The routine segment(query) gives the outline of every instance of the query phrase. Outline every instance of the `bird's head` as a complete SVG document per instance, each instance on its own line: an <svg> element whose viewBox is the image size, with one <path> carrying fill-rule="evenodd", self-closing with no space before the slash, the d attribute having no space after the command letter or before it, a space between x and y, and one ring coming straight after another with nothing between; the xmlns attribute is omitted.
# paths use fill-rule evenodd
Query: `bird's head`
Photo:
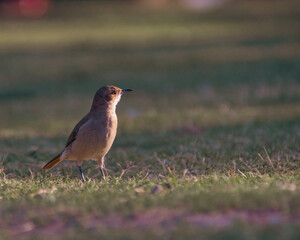
<svg viewBox="0 0 300 240"><path fill-rule="evenodd" d="M115 86L112 86L108 85L110 86L105 86L99 89L96 93L94 99L93 105L95 104L99 105L98 104L104 105L102 104L110 104L117 105L117 104L120 100L123 93L133 91L132 89L122 89Z"/></svg>

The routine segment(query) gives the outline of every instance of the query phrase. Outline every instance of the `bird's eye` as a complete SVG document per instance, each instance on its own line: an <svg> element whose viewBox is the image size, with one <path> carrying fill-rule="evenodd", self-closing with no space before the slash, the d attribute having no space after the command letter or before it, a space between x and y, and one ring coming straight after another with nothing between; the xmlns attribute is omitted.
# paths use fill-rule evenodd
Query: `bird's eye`
<svg viewBox="0 0 300 240"><path fill-rule="evenodd" d="M114 94L115 96L116 92L114 89L114 92L113 90L111 94Z"/></svg>

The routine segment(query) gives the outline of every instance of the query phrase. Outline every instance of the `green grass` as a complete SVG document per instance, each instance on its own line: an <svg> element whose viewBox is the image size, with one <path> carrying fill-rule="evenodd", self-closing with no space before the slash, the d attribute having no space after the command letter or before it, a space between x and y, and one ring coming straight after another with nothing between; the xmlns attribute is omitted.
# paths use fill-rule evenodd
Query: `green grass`
<svg viewBox="0 0 300 240"><path fill-rule="evenodd" d="M276 233L292 239L299 235L298 226L294 221L299 213L300 192L293 187L299 186L299 176L286 175L282 176L270 175L256 176L250 173L245 175L235 174L231 176L219 175L213 175L194 177L168 177L160 180L156 180L140 175L130 179L124 180L118 177L105 182L97 180L90 180L84 185L77 180L66 177L37 177L33 179L7 179L0 182L4 196L1 203L1 220L4 224L4 235L8 229L18 236L28 231L27 237L45 238L54 235L58 237L80 239L88 235L95 239L100 236L105 238L126 236L130 238L145 237L150 240L152 236L170 238L175 237L179 239L184 236L196 237L198 233L208 238L233 229L231 234L243 236L247 239L251 239L251 236L247 237L249 229L256 229L251 235L259 238L262 233L266 234L270 231L269 235L276 238ZM162 190L152 192L158 183ZM285 232L287 228L290 232Z"/></svg>
<svg viewBox="0 0 300 240"><path fill-rule="evenodd" d="M80 5L64 3L54 5L53 10L44 19L30 20L17 20L1 19L0 26L0 214L0 239L84 239L200 239L299 239L300 181L299 177L300 107L300 59L299 6L298 2L241 1L212 11L196 12L179 9L148 9L91 3ZM82 167L88 181L82 185L75 162L66 161L47 173L41 167L62 149L70 132L79 119L88 111L93 95L98 88L107 84L113 84L123 88L132 88L136 90L123 97L118 107L119 129L117 139L107 157L106 168L110 178L106 181L102 181L95 162L86 161Z"/></svg>

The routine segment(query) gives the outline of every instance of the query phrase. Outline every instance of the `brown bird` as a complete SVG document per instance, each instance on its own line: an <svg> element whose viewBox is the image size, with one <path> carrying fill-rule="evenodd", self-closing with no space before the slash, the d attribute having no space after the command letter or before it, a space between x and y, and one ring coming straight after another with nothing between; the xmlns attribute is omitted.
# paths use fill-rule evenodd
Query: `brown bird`
<svg viewBox="0 0 300 240"><path fill-rule="evenodd" d="M105 157L112 145L116 136L117 130L117 123L116 106L120 100L123 93L133 91L130 89L123 89L113 86L105 86L96 91L91 108L88 114L80 120L71 133L68 139L64 150L62 151L44 166L43 169L51 169L60 162L64 160L76 160L83 183L85 180L81 168L83 160L89 160L91 159L97 161L97 168L98 166L104 179L106 178L104 173Z"/></svg>

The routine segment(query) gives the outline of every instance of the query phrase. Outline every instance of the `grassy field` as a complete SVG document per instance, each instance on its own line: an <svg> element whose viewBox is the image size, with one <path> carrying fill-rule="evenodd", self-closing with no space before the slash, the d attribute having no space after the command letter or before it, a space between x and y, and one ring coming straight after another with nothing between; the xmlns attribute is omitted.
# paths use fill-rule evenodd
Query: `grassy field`
<svg viewBox="0 0 300 240"><path fill-rule="evenodd" d="M300 239L300 36L299 26L300 20L299 2L294 1L242 1L211 11L198 12L179 9L145 9L138 7L113 6L94 3L76 5L65 3L54 5L47 17L37 20L0 19L0 26L0 239L250 239ZM86 161L82 167L88 181L82 185L75 162L66 161L47 173L41 167L62 149L69 134L74 126L88 111L95 91L107 83L136 91L124 96L118 107L119 129L117 139L107 157L106 166L110 177L106 182L102 180L94 162Z"/></svg>

